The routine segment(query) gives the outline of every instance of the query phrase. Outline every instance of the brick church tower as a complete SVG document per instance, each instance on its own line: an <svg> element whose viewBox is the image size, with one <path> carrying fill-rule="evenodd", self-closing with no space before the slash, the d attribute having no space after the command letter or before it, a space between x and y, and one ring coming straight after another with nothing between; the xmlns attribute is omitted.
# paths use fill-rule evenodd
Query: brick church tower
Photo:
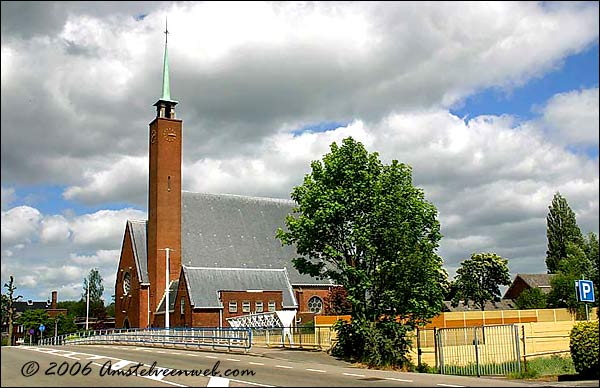
<svg viewBox="0 0 600 388"><path fill-rule="evenodd" d="M156 117L149 125L149 186L148 209L147 242L148 275L150 284L150 310L153 314L165 292L166 282L166 262L167 252L165 248L169 248L169 282L178 279L181 268L181 174L182 152L182 121L175 118L175 107L178 102L171 99L170 92L167 43L168 29L165 29L165 49L164 53L162 97L155 103L156 108ZM150 322L154 321L152 316Z"/></svg>

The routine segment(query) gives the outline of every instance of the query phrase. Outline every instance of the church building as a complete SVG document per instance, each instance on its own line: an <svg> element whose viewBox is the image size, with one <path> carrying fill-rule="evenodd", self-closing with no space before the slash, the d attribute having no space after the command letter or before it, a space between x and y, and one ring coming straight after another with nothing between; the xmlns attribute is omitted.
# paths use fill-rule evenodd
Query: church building
<svg viewBox="0 0 600 388"><path fill-rule="evenodd" d="M162 97L156 102L156 116L149 125L149 183L147 220L130 220L126 222L115 286L115 324L117 328L176 327L228 327L227 318L245 314L284 310L296 311L296 322L308 322L323 310L323 301L333 284L327 280L319 280L299 273L290 260L298 255L293 247L283 246L275 236L277 229L285 227L285 216L291 213L294 204L292 200L240 196L236 195L195 193L181 190L182 143L183 139L182 121L175 116L176 101L171 99L170 90L167 43L165 38ZM168 323L166 321L165 306L168 299L169 305Z"/></svg>

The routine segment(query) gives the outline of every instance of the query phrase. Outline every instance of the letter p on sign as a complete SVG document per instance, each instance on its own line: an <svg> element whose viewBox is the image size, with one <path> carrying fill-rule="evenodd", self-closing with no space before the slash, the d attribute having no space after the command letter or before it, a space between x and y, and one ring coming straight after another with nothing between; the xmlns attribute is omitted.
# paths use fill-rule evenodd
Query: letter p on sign
<svg viewBox="0 0 600 388"><path fill-rule="evenodd" d="M583 302L594 302L595 300L593 284L593 282L588 280L579 280L578 283L579 296L579 300Z"/></svg>

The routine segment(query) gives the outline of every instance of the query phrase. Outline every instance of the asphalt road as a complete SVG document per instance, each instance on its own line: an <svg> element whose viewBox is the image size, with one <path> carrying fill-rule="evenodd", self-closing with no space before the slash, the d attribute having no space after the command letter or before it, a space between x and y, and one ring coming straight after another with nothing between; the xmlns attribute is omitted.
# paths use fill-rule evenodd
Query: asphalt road
<svg viewBox="0 0 600 388"><path fill-rule="evenodd" d="M239 387L294 386L378 386L432 386L437 387L496 386L531 386L536 384L511 380L382 371L358 368L320 352L267 349L253 349L251 354L138 347L126 346L79 345L52 347L1 347L1 386L8 386L223 386Z"/></svg>

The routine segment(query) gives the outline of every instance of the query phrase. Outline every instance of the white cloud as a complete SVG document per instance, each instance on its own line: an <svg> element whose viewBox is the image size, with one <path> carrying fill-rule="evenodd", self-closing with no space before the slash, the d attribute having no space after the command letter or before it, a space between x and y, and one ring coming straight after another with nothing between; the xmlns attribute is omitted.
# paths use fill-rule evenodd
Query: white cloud
<svg viewBox="0 0 600 388"><path fill-rule="evenodd" d="M598 146L599 142L599 88L592 88L590 89L577 90L564 93L560 93L552 97L547 103L543 111L543 119L544 125L550 132L550 136L561 145L588 146Z"/></svg>
<svg viewBox="0 0 600 388"><path fill-rule="evenodd" d="M1 212L1 236L2 246L9 246L31 241L31 239L35 238L37 235L42 217L41 213L37 209L27 206L20 206Z"/></svg>
<svg viewBox="0 0 600 388"><path fill-rule="evenodd" d="M128 208L119 210L103 210L90 214L86 214L75 218L71 223L70 227L73 234L73 243L80 246L87 246L97 248L106 248L110 249L111 247L120 246L124 231L124 226L127 219L145 219L146 213L135 209Z"/></svg>
<svg viewBox="0 0 600 388"><path fill-rule="evenodd" d="M52 215L44 218L41 223L41 229L40 238L43 243L57 243L66 242L69 238L71 234L68 222L64 216L60 215Z"/></svg>
<svg viewBox="0 0 600 388"><path fill-rule="evenodd" d="M122 201L124 197L135 203L145 205L147 199L146 195L147 191L148 175L148 157L135 157L125 156L118 160L106 170L102 170L86 171L83 175L84 182L81 185L68 187L63 194L64 199L75 200L90 204L95 204L109 202Z"/></svg>

